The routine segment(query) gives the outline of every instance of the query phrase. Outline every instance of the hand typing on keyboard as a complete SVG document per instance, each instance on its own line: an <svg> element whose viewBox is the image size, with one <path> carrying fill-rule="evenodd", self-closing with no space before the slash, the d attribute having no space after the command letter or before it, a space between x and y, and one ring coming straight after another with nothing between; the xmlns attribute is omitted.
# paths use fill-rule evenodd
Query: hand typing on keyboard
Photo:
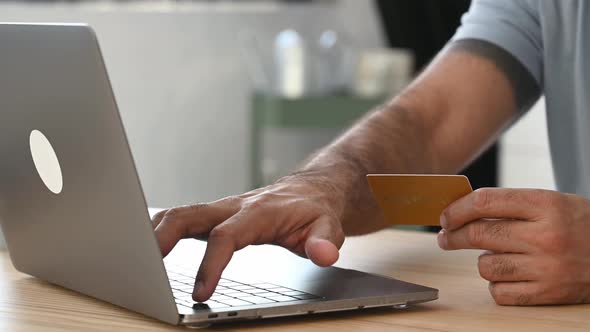
<svg viewBox="0 0 590 332"><path fill-rule="evenodd" d="M154 216L153 222L160 247L164 256L170 252L179 240L186 238L207 238L207 248L196 277L192 296L195 301L204 302L211 298L223 272L234 252L252 244L274 244L282 246L299 255L308 258L319 266L330 266L336 262L339 255L338 251L344 241L344 236L342 220L360 220L369 221L378 209L373 202L363 174L359 173L358 184L345 188L339 187L326 176L320 176L317 171L306 174L301 173L284 178L270 186L252 191L242 195L226 198L210 203L179 207L164 210ZM365 233L382 227L366 227L372 223L364 222ZM350 196L359 197L359 188L366 200L351 200ZM350 169L345 174L350 179ZM336 171L331 167L330 172Z"/></svg>
<svg viewBox="0 0 590 332"><path fill-rule="evenodd" d="M194 283L194 278L191 270L181 266L175 266L167 265L166 267L174 296L177 304L196 309L216 309L266 304L273 304L281 302L289 302L311 300L319 299L319 297L305 292L265 282L249 284L222 278L219 282L215 292L211 298L205 303L201 303L195 304L192 298L192 294Z"/></svg>

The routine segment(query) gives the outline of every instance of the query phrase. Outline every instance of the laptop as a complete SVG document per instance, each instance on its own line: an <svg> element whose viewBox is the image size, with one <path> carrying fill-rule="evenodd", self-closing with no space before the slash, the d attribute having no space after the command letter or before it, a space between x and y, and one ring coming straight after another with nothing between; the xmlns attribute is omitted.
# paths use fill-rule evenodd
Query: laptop
<svg viewBox="0 0 590 332"><path fill-rule="evenodd" d="M194 326L206 326L212 323L381 307L399 308L436 299L439 292L435 289L358 271L332 267L322 268L281 248L272 246L253 246L236 253L211 300L204 303L194 303L191 297L196 271L207 243L196 240L182 240L167 258L163 260L153 229L140 183L95 34L87 25L39 24L0 24L0 156L0 219L11 260L17 270L49 282L171 324Z"/></svg>

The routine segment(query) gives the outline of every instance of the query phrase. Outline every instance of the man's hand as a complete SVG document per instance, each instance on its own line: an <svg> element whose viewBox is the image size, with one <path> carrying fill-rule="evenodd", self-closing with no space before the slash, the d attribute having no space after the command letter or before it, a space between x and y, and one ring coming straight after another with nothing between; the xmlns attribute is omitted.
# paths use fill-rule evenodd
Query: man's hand
<svg viewBox="0 0 590 332"><path fill-rule="evenodd" d="M530 74L517 60L500 48L488 43L474 40L465 40L451 43L407 89L389 103L368 114L331 144L319 151L299 172L265 188L211 203L177 208L162 212L155 217L156 232L163 254L167 254L181 238L208 237L208 247L197 277L194 300L204 301L211 296L223 270L234 252L250 244L272 243L280 245L323 266L332 264L338 259L338 250L344 239L344 232L348 235L365 234L388 226L372 196L365 177L368 173L453 173L459 171L512 122L518 110L537 97L539 90Z"/></svg>
<svg viewBox="0 0 590 332"><path fill-rule="evenodd" d="M544 190L508 189L486 189L475 191L452 204L441 214L441 224L443 228L438 237L439 246L444 250L467 249L482 249L487 251L479 257L478 267L481 276L490 282L490 291L495 301L501 305L532 305L590 303L590 201L579 196Z"/></svg>
<svg viewBox="0 0 590 332"><path fill-rule="evenodd" d="M303 257L307 257L320 266L330 266L337 261L339 254L338 250L344 242L344 235L340 219L342 200L338 193L321 180L294 176L267 187L238 196L225 198L211 203L174 208L162 211L155 216L153 221L157 238L164 257L170 252L178 241L184 238L208 237L208 245L196 279L193 297L196 301L205 301L212 295L224 269L229 262L234 252L252 244L263 244L270 243L282 246Z"/></svg>

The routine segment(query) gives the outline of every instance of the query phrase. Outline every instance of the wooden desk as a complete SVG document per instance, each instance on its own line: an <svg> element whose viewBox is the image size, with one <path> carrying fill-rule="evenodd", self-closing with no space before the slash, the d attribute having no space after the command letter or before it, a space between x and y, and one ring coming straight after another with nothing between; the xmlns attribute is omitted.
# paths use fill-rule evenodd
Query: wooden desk
<svg viewBox="0 0 590 332"><path fill-rule="evenodd" d="M445 253L437 249L435 235L398 231L385 231L368 236L347 239L338 265L390 276L440 289L440 300L402 311L386 310L374 310L366 312L340 313L307 317L260 321L214 327L212 330L239 331L422 331L590 331L590 305L545 307L502 307L495 305L488 292L487 282L479 278L476 267L478 252L465 251ZM184 329L163 324L151 319L43 282L15 271L12 266L6 253L0 253L0 331L121 331L168 331Z"/></svg>

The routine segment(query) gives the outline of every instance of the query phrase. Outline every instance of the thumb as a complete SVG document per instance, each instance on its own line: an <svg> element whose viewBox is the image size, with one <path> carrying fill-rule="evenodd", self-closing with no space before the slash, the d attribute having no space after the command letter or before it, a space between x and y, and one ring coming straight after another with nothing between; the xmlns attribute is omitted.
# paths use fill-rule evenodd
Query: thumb
<svg viewBox="0 0 590 332"><path fill-rule="evenodd" d="M328 217L321 217L312 224L305 243L305 252L308 258L314 263L319 266L325 267L333 265L339 259L339 249L342 245L344 241L344 234L339 223Z"/></svg>

